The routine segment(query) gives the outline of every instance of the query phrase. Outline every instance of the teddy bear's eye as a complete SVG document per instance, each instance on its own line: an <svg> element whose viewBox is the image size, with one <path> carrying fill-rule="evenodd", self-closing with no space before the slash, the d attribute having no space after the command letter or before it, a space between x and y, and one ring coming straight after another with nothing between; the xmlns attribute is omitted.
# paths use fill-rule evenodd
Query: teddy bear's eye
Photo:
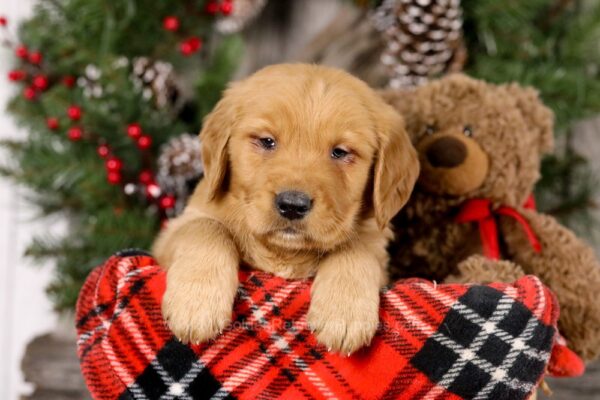
<svg viewBox="0 0 600 400"><path fill-rule="evenodd" d="M464 135L468 137L472 137L473 135L473 128L469 125L468 125L464 127L463 131Z"/></svg>
<svg viewBox="0 0 600 400"><path fill-rule="evenodd" d="M435 132L435 127L432 125L427 125L425 129L425 133L428 135L433 135Z"/></svg>

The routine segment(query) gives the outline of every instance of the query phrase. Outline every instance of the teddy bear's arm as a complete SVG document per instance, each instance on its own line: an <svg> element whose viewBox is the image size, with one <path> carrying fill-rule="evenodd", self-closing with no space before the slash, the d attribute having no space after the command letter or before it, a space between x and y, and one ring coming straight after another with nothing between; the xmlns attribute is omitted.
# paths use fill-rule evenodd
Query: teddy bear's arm
<svg viewBox="0 0 600 400"><path fill-rule="evenodd" d="M446 283L476 283L487 284L493 282L502 282L511 283L523 277L525 274L521 267L507 260L493 260L478 254L474 254L457 264L457 272L448 276L445 280Z"/></svg>
<svg viewBox="0 0 600 400"><path fill-rule="evenodd" d="M554 218L526 209L517 210L526 218L541 244L541 252L536 252L526 236L522 226L512 218L502 216L500 223L503 237L506 243L510 259L521 266L525 272L540 277L544 283L550 287L557 296L561 307L560 326L561 331L568 341L571 348L588 360L596 358L600 353L600 266L592 248L576 237L574 233L559 224Z"/></svg>

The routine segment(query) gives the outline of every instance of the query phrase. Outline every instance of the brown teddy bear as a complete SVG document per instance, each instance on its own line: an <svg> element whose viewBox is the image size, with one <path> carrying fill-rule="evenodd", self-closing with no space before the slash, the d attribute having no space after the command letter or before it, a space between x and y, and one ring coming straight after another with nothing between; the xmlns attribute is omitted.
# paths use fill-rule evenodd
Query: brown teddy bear
<svg viewBox="0 0 600 400"><path fill-rule="evenodd" d="M591 248L551 217L534 211L531 194L539 176L540 156L551 150L553 143L553 114L539 99L536 91L513 84L495 85L460 75L452 75L416 89L413 93L386 91L381 94L405 116L407 128L420 157L421 173L417 187L407 205L393 221L398 235L390 248L393 272L396 278L419 276L438 281L512 281L524 273L536 275L555 292L561 307L560 328L570 347L585 359L590 360L600 354L600 266Z"/></svg>

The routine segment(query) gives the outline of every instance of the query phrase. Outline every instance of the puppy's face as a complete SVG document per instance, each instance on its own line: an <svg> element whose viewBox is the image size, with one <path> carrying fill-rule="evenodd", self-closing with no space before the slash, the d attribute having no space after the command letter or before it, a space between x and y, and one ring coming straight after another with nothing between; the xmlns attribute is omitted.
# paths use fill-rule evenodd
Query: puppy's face
<svg viewBox="0 0 600 400"><path fill-rule="evenodd" d="M291 250L329 250L353 237L357 221L370 215L376 217L382 226L397 212L408 196L418 172L415 154L403 129L403 121L363 83L343 72L322 67L299 65L280 65L264 69L248 79L231 87L206 122L203 134L205 157L207 176L216 197L225 194L233 197L237 206L234 219L243 221L248 231L266 245Z"/></svg>

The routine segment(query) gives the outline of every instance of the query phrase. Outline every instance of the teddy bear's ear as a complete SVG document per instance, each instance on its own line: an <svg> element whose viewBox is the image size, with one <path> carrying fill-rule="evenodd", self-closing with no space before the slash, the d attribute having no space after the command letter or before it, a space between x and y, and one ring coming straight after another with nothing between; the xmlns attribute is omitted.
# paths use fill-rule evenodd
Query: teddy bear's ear
<svg viewBox="0 0 600 400"><path fill-rule="evenodd" d="M417 141L421 133L417 128L422 122L422 115L429 112L431 105L430 96L426 95L430 89L424 86L416 88L404 89L386 89L378 91L378 93L385 103L389 104L397 113L401 115L404 121L404 126L408 136L412 142Z"/></svg>
<svg viewBox="0 0 600 400"><path fill-rule="evenodd" d="M514 83L513 84L505 85L504 88L516 101L516 103L530 129L538 133L539 150L541 154L552 152L554 145L554 137L553 133L554 127L554 113L548 107L544 105L539 97L538 91L529 87L523 87Z"/></svg>
<svg viewBox="0 0 600 400"><path fill-rule="evenodd" d="M388 104L392 106L396 111L402 115L408 114L412 109L412 105L414 104L416 89L381 89L377 91L377 92L380 97Z"/></svg>

